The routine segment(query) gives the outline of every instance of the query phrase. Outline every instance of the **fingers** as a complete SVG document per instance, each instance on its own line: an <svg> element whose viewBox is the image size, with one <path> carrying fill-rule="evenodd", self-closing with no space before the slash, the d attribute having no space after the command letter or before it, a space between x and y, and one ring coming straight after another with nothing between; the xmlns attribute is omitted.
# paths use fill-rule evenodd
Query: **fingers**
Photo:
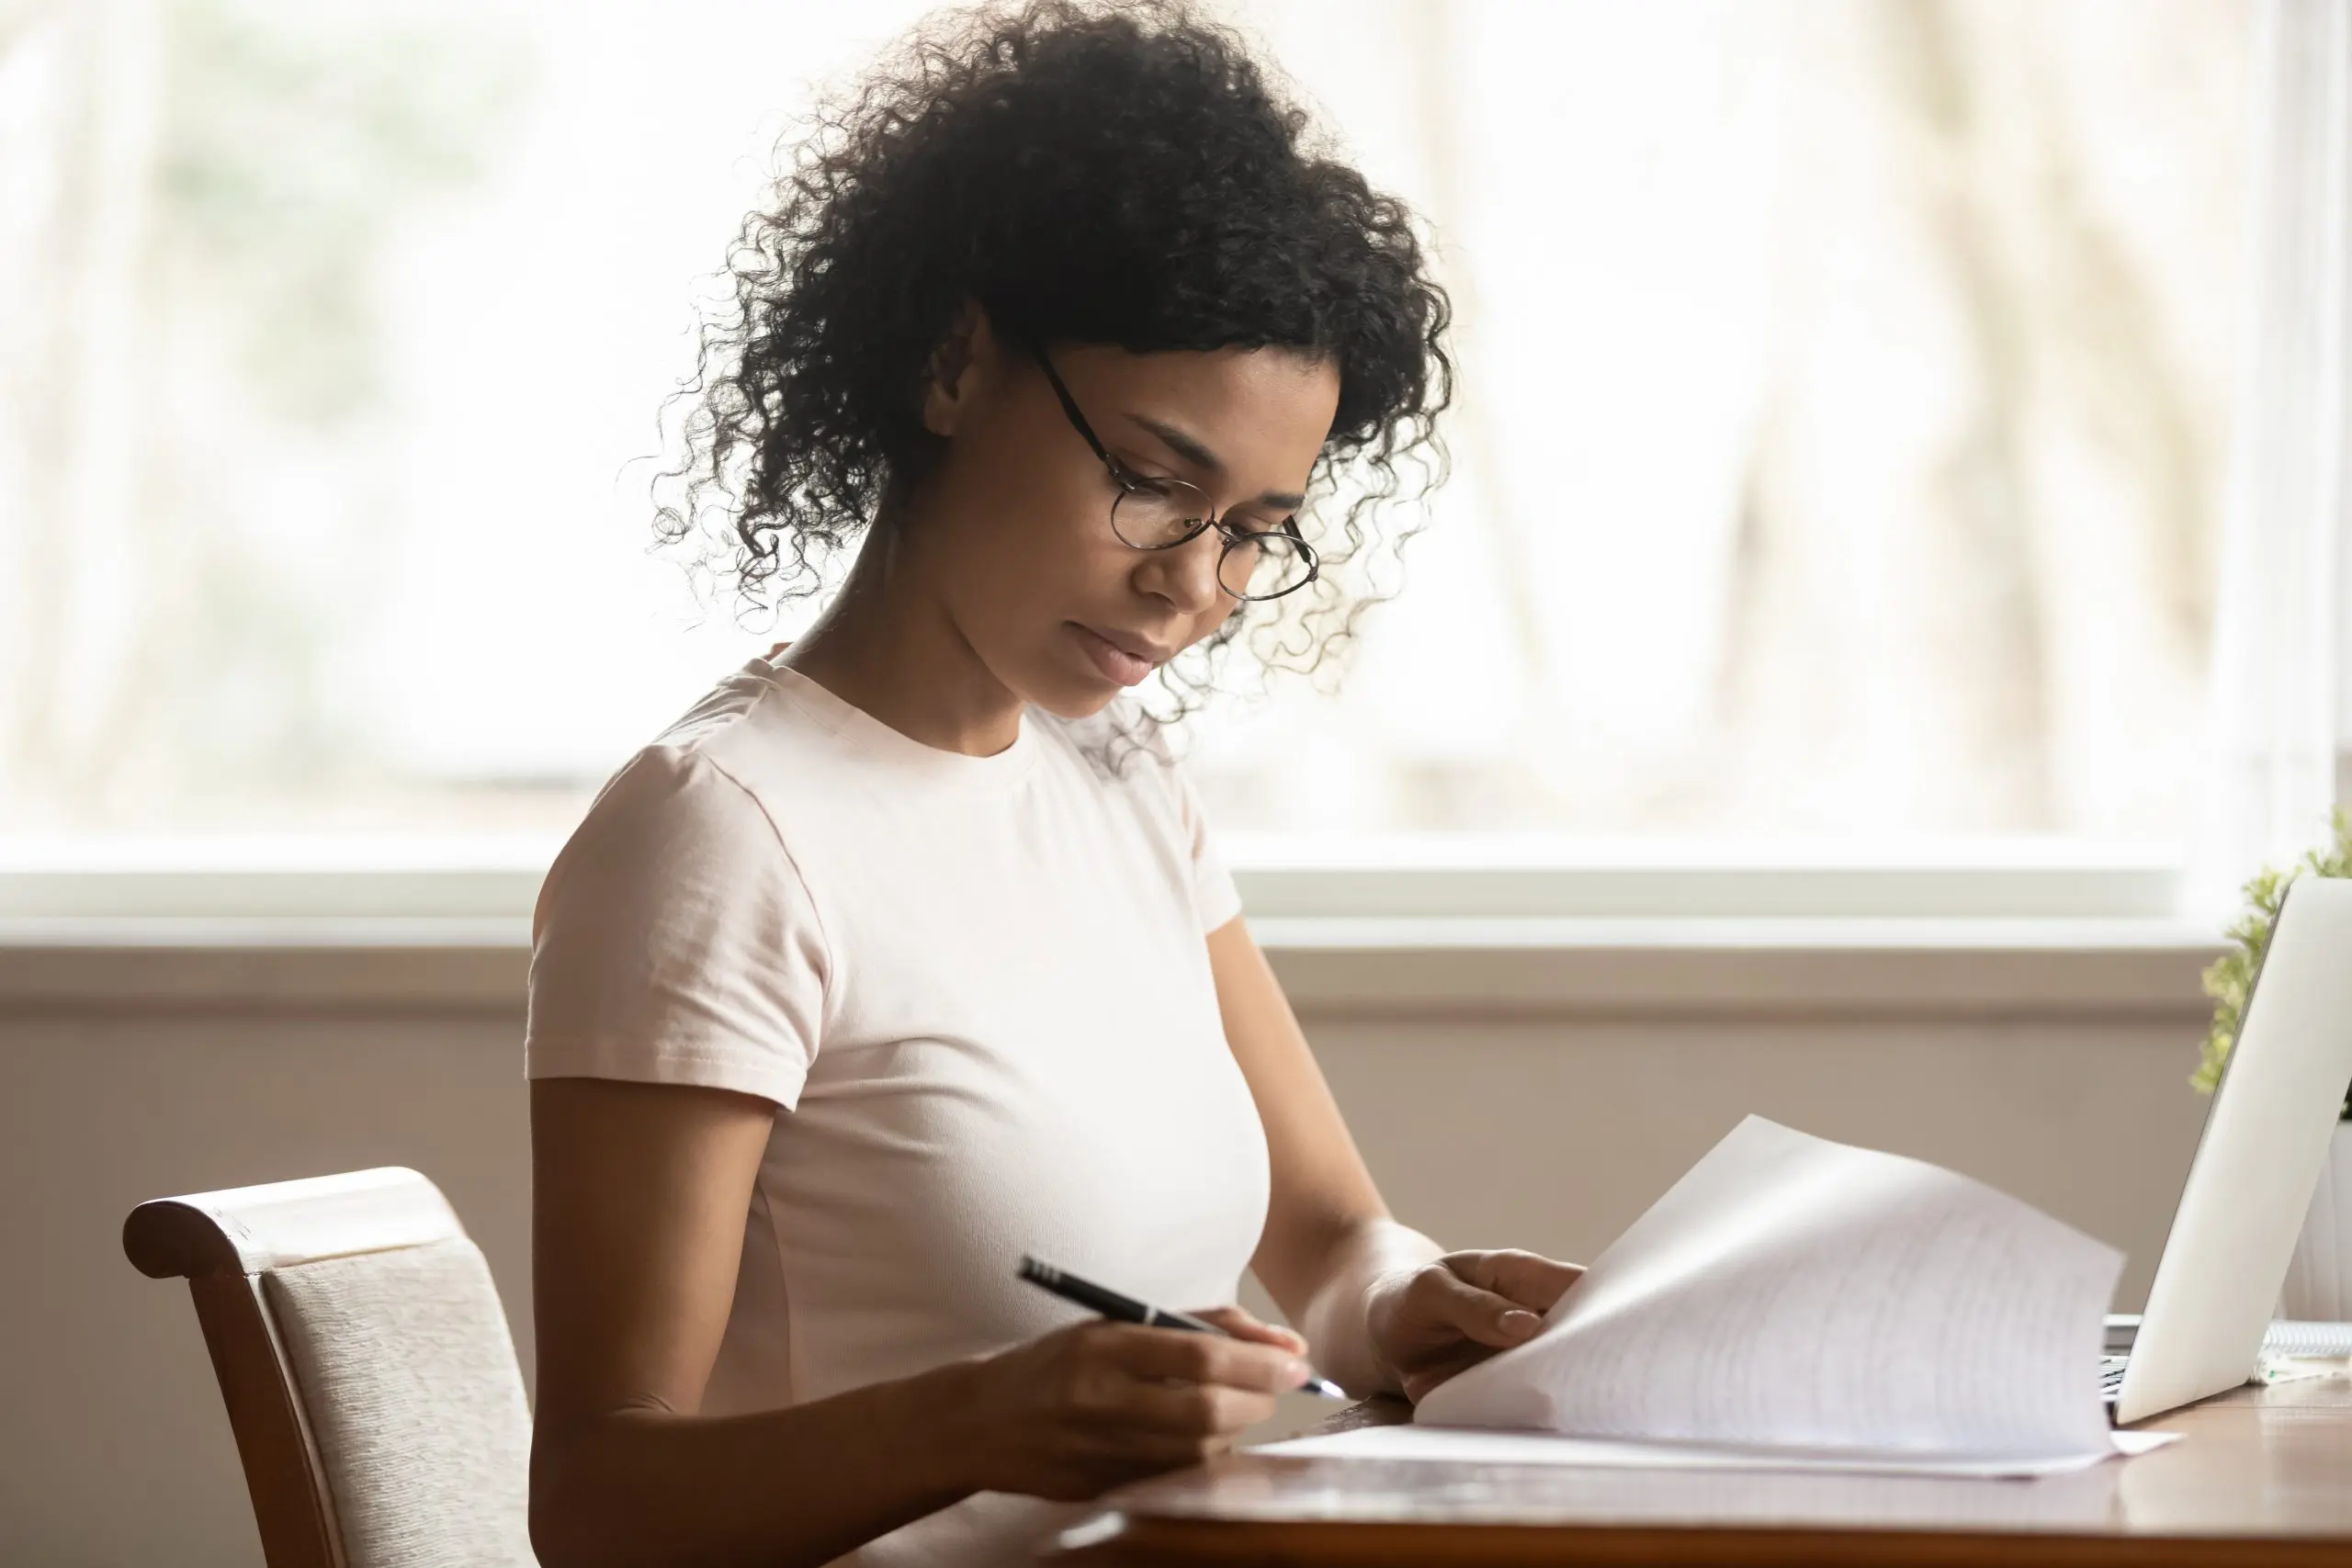
<svg viewBox="0 0 2352 1568"><path fill-rule="evenodd" d="M1490 1347L1509 1348L1532 1337L1542 1325L1542 1318L1510 1297L1474 1284L1449 1268L1429 1268L1415 1279L1411 1289L1421 1297L1419 1309L1427 1316L1448 1325L1469 1340Z"/></svg>
<svg viewBox="0 0 2352 1568"><path fill-rule="evenodd" d="M1450 1254L1443 1261L1451 1269L1476 1287L1506 1298L1517 1305L1538 1314L1548 1312L1584 1271L1581 1266L1561 1262L1522 1250L1508 1249Z"/></svg>
<svg viewBox="0 0 2352 1568"><path fill-rule="evenodd" d="M1183 1433L1127 1427L1112 1436L1106 1433L1089 1451L1102 1474L1102 1487L1156 1473L1203 1463L1232 1450L1235 1433Z"/></svg>
<svg viewBox="0 0 2352 1568"><path fill-rule="evenodd" d="M1194 1310L1191 1314L1214 1324L1234 1336L1250 1341L1276 1345L1302 1357L1307 1351L1307 1342L1303 1336L1285 1326L1265 1323L1235 1304Z"/></svg>
<svg viewBox="0 0 2352 1568"><path fill-rule="evenodd" d="M1269 1395L1298 1388L1308 1375L1306 1366L1284 1343L1238 1339L1174 1329L1143 1328L1123 1325L1101 1325L1107 1359L1137 1380L1211 1384Z"/></svg>
<svg viewBox="0 0 2352 1568"><path fill-rule="evenodd" d="M1069 1499L1091 1497L1111 1485L1213 1459L1231 1449L1240 1433L1275 1415L1277 1393L1297 1387L1308 1372L1294 1348L1297 1337L1230 1308L1202 1314L1236 1337L1098 1321L1069 1325L978 1362L978 1401L1004 1417L1007 1438L1000 1451L978 1462L987 1488Z"/></svg>
<svg viewBox="0 0 2352 1568"><path fill-rule="evenodd" d="M1085 1339L1068 1397L1091 1426L1129 1458L1148 1457L1163 1465L1193 1463L1229 1445L1235 1434L1276 1414L1275 1394L1296 1387L1305 1374L1303 1364L1281 1347L1184 1331L1097 1324L1080 1331Z"/></svg>
<svg viewBox="0 0 2352 1568"><path fill-rule="evenodd" d="M1134 1426L1182 1438L1226 1437L1272 1416L1277 1410L1272 1392L1251 1392L1222 1384L1137 1382L1126 1393L1126 1417Z"/></svg>

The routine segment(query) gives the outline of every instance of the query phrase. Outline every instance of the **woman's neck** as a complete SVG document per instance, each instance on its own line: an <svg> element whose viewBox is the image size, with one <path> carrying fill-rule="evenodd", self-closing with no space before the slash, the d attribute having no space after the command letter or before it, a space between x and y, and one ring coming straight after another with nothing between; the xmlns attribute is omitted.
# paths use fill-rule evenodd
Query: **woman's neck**
<svg viewBox="0 0 2352 1568"><path fill-rule="evenodd" d="M978 756L993 755L1015 742L1022 720L1023 700L994 676L956 627L943 598L933 590L902 530L879 524L870 530L839 596L776 662L789 667L892 728L927 746Z"/></svg>

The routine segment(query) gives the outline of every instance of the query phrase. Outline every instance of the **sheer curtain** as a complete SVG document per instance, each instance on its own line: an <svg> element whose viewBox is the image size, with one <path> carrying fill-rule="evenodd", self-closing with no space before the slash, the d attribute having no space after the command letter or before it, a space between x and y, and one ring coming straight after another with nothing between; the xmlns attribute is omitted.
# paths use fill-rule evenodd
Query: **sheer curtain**
<svg viewBox="0 0 2352 1568"><path fill-rule="evenodd" d="M1195 774L1227 831L1358 845L1389 834L1640 841L1642 853L1915 861L2178 856L2203 803L2213 610L2243 313L2254 0L1207 0L1260 33L1351 156L1426 217L1459 309L1455 468L1402 573L1377 549L1363 580L1410 585L1311 682L1283 677L1260 705L1245 660L1201 721ZM30 834L561 834L609 769L770 631L645 551L654 408L693 359L682 332L808 82L848 76L922 8L923 0L0 0L0 844ZM2323 210L2288 186L2278 211L2290 225ZM2296 303L2273 346L2307 348Z"/></svg>
<svg viewBox="0 0 2352 1568"><path fill-rule="evenodd" d="M1651 840L1872 847L1871 854L2036 855L2063 843L2182 858L2200 809L2212 608L2239 355L2254 3L1814 5L1803 0L1686 0L1653 6L1500 0L1232 0L1368 168L1428 219L1454 301L1462 378L1448 430L1455 463L1396 604L1380 608L1339 697L1204 719L1200 773L1219 819L1277 831L1521 828Z"/></svg>
<svg viewBox="0 0 2352 1568"><path fill-rule="evenodd" d="M2267 0L2259 45L2257 169L2250 228L2252 309L2217 637L2214 777L2204 844L2190 892L2197 914L2229 908L2237 885L2260 863L2283 862L2320 840L2331 805L2352 803L2352 0Z"/></svg>

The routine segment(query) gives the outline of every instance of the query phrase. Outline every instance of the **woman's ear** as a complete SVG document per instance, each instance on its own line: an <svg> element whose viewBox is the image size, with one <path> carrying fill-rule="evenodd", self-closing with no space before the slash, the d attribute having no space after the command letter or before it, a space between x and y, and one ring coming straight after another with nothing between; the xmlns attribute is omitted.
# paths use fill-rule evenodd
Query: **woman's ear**
<svg viewBox="0 0 2352 1568"><path fill-rule="evenodd" d="M938 436L950 436L978 389L997 372L998 345L985 312L975 300L966 299L930 359L922 393L921 416L924 428Z"/></svg>

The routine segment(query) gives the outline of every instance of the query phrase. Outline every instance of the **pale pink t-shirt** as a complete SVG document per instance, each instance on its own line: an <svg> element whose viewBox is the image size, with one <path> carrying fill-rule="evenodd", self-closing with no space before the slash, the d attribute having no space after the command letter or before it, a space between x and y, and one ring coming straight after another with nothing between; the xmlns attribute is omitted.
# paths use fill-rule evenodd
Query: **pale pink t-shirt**
<svg viewBox="0 0 2352 1568"><path fill-rule="evenodd" d="M1224 1036L1204 937L1240 910L1185 777L1158 743L1107 775L1080 750L1104 720L1064 721L1031 707L1009 750L980 758L920 744L786 667L754 659L614 775L553 865L540 897L530 976L527 1073L718 1087L766 1098L780 1107L748 1210L735 1301L702 1408L712 1415L788 1405L1011 1346L1085 1315L1014 1278L1024 1251L1164 1304L1230 1302L1265 1222L1269 1168L1260 1116ZM885 1537L847 1560L861 1564L1022 1561L1069 1510L1034 1500L985 1493Z"/></svg>

